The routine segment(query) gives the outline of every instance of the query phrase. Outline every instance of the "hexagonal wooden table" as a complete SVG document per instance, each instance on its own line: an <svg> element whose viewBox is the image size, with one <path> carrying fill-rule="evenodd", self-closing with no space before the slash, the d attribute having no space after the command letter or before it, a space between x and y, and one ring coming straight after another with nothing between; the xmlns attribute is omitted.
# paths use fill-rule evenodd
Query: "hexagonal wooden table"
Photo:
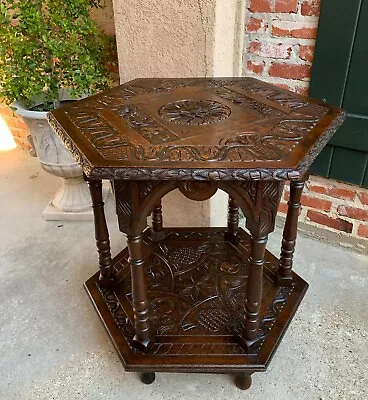
<svg viewBox="0 0 368 400"><path fill-rule="evenodd" d="M96 239L99 256L100 270L85 283L86 289L117 350L126 370L141 372L143 382L152 383L156 372L203 372L236 374L236 385L243 390L251 386L251 374L266 369L308 286L292 269L301 194L310 165L346 117L341 110L249 78L217 78L213 79L139 79L68 105L49 114L49 122L82 167L90 187L94 211ZM161 197L178 188L188 198L197 201L209 199L219 188L229 194L228 225L224 228L163 228ZM102 178L113 181L119 230L127 234L128 246L112 259L102 197ZM280 255L278 259L266 250L267 237L274 229L276 215L285 180L290 182L290 196ZM246 231L238 227L239 207L246 217ZM152 226L147 229L147 217L152 213Z"/></svg>

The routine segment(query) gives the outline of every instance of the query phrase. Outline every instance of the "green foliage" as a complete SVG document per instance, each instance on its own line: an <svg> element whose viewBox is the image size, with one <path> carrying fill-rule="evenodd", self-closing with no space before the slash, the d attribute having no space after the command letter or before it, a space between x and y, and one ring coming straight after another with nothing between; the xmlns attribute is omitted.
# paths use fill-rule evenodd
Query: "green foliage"
<svg viewBox="0 0 368 400"><path fill-rule="evenodd" d="M0 97L5 98L6 103L11 103L16 100L22 100L27 107L31 107L36 97L43 97L47 109L51 109L58 105L60 89L68 89L73 96L92 94L108 86L109 74L106 68L106 62L110 52L111 43L105 35L100 32L90 16L91 7L101 7L100 0L0 0Z"/></svg>

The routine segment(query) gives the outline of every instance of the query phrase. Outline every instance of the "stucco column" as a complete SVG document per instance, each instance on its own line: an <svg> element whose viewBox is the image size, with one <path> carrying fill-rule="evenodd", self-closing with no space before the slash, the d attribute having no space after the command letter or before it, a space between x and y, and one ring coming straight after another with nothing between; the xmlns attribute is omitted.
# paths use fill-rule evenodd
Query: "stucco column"
<svg viewBox="0 0 368 400"><path fill-rule="evenodd" d="M113 0L115 25L119 62L120 78L122 83L139 77L202 77L225 76L240 76L243 46L243 34L245 10L245 0ZM189 214L187 205L181 194L175 192L169 196L169 205L179 212L185 210L187 225L226 226L227 196L219 191L210 201L191 203ZM170 219L167 223L172 225L175 221Z"/></svg>

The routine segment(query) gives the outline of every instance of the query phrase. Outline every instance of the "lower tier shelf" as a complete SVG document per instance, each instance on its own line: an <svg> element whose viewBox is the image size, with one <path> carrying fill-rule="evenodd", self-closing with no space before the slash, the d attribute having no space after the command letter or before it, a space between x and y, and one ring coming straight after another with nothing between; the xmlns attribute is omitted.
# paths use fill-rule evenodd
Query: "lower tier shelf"
<svg viewBox="0 0 368 400"><path fill-rule="evenodd" d="M117 276L115 288L107 290L100 287L98 281L98 272L85 283L86 289L127 371L187 372L237 373L262 371L266 369L276 349L308 287L307 283L294 272L292 287L280 287L276 282L277 258L267 251L264 270L260 328L257 342L249 351L242 338L245 315L244 304L249 264L250 236L239 228L238 242L234 244L224 239L225 228L166 228L163 240L155 242L151 239L149 229L144 234L144 251L147 276L146 282L151 306L150 321L156 333L155 341L148 355L133 348L134 322L132 306L129 257L127 247L112 260Z"/></svg>

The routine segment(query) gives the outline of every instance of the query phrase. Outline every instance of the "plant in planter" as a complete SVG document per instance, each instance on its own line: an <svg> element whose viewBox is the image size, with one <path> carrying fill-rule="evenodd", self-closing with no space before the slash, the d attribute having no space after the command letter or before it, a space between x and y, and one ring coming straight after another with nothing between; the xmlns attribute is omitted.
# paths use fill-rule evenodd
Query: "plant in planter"
<svg viewBox="0 0 368 400"><path fill-rule="evenodd" d="M58 210L65 212L79 212L90 208L90 200L86 186L83 181L82 172L56 135L48 125L46 119L47 111L60 106L63 101L82 97L106 88L111 82L106 65L112 48L111 40L99 31L95 23L90 17L90 12L93 7L101 7L100 0L0 0L0 97L13 106L14 111L23 118L29 129L34 146L42 166L47 171L64 179L62 185L51 203Z"/></svg>

